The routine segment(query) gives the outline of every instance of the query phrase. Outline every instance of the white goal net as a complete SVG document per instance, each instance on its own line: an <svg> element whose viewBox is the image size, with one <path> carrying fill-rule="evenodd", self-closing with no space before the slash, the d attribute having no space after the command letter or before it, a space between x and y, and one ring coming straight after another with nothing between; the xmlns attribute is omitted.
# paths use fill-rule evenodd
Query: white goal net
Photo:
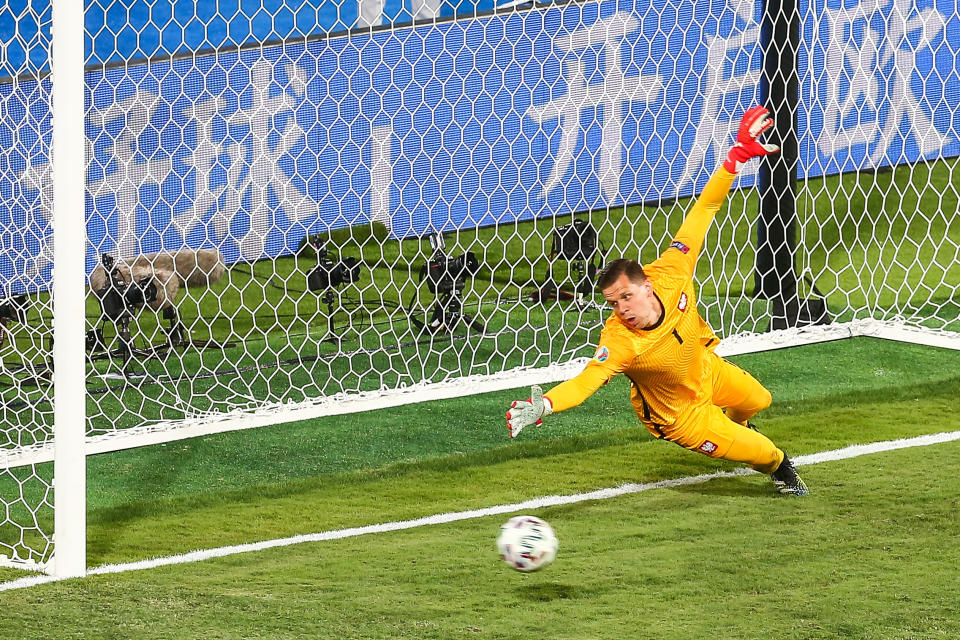
<svg viewBox="0 0 960 640"><path fill-rule="evenodd" d="M9 565L48 568L53 552L53 242L53 177L79 171L85 179L86 202L56 203L61 215L84 216L87 291L85 325L85 454L346 411L560 379L575 372L608 315L591 285L596 269L611 257L656 258L725 152L743 110L759 102L773 110L785 152L765 169L749 165L710 232L697 272L701 312L734 352L865 333L957 347L960 330L960 229L956 169L960 146L960 80L955 64L960 28L955 4L914 0L809 3L638 0L495 4L489 0L268 1L231 4L105 0L86 4L85 167L52 163L51 2L39 0L0 8L0 355L0 499L0 552Z"/></svg>

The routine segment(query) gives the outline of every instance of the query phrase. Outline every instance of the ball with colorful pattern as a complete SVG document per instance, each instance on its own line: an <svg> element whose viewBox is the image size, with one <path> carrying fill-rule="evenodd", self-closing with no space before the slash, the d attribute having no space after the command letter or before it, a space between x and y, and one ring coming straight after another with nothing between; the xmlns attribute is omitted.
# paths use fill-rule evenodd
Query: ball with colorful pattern
<svg viewBox="0 0 960 640"><path fill-rule="evenodd" d="M501 527L497 540L497 548L504 561L515 570L523 572L533 572L546 567L554 561L558 547L558 540L551 526L542 519L528 515L520 515L512 518Z"/></svg>

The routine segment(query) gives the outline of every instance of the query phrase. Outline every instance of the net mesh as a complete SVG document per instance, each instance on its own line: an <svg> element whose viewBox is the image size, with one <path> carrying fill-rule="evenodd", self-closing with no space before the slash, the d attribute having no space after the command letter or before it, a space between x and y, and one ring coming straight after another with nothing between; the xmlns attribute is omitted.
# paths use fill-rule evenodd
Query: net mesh
<svg viewBox="0 0 960 640"><path fill-rule="evenodd" d="M31 159L50 157L50 136L39 135L50 126L50 84L45 79L50 41L51 7L15 1L0 7L0 77L0 125L0 245L2 249L0 287L0 385L0 461L8 452L42 446L52 442L52 390L48 373L51 355L50 326L40 318L52 316L51 297L45 292L53 259L52 248L44 240L50 236L51 175L49 162L31 163ZM51 464L30 463L13 467L0 464L0 497L4 506L0 520L0 556L22 567L39 566L52 555L53 477Z"/></svg>
<svg viewBox="0 0 960 640"><path fill-rule="evenodd" d="M460 383L463 394L477 390L474 381L588 357L606 315L591 284L597 268L612 256L653 260L667 245L694 196L723 158L743 110L762 99L764 55L761 3L626 1L501 8L482 2L276 2L203 3L102 1L86 5L87 269L87 434L92 438L270 413L269 421L289 419L300 408L351 396L374 397L428 383ZM778 314L823 321L821 300L833 324L873 319L955 335L960 328L960 239L954 171L960 146L955 58L960 39L955 7L945 2L800 3L796 6L798 104L771 106L778 120L797 123L795 248L787 247L798 285L793 313L755 292L770 269L760 254L784 250L772 236L757 237L766 184L749 165L711 231L697 270L701 313L720 335L731 337L767 332ZM0 550L16 563L45 562L51 555L50 443L52 424L50 369L52 253L50 170L49 4L9 2L0 14L5 36L0 63L0 170L3 309L2 496L9 509L0 525Z"/></svg>

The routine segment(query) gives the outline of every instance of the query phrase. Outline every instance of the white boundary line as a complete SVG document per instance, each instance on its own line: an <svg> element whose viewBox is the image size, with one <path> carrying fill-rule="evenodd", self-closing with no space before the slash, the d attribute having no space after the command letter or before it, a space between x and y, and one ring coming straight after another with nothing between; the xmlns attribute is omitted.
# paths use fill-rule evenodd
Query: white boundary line
<svg viewBox="0 0 960 640"><path fill-rule="evenodd" d="M658 489L698 484L719 478L743 476L757 473L746 466L732 471L724 471L640 484L631 483L579 494L546 496L515 503L472 510L437 514L414 519L342 529L238 545L195 551L184 554L129 563L104 565L88 570L88 576L120 573L194 562L310 542L318 542L414 528L561 505L606 499ZM952 431L903 439L850 446L840 449L793 457L794 465L801 466L848 459L866 455L914 447L927 446L960 440L960 431ZM40 575L21 578L0 584L0 592L30 587L67 579L49 575Z"/></svg>

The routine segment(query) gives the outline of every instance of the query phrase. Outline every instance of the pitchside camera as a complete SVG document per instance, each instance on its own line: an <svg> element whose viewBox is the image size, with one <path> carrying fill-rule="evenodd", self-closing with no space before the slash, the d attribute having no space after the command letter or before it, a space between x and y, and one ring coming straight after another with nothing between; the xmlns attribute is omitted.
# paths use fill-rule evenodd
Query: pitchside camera
<svg viewBox="0 0 960 640"><path fill-rule="evenodd" d="M334 289L359 280L362 263L356 257L340 257L333 254L326 248L327 242L332 242L328 234L308 234L303 238L298 249L298 255L306 250L306 255L314 253L318 263L306 273L307 288L318 295L319 301L326 304L327 336L321 341L339 343L340 339L334 323L335 305L341 305L340 297Z"/></svg>
<svg viewBox="0 0 960 640"><path fill-rule="evenodd" d="M0 304L0 346L4 345L7 337L6 326L9 319L22 324L26 324L26 305L27 297L24 293L5 300Z"/></svg>
<svg viewBox="0 0 960 640"><path fill-rule="evenodd" d="M104 269L109 273L109 277L105 285L94 293L100 302L104 317L114 322L133 317L131 308L156 301L158 293L155 279L151 276L145 277L137 281L126 282L122 277L113 257L107 254L102 254L101 261Z"/></svg>
<svg viewBox="0 0 960 640"><path fill-rule="evenodd" d="M559 258L570 261L591 261L596 253L597 247L597 231L585 220L578 219L568 224L555 229L551 254Z"/></svg>
<svg viewBox="0 0 960 640"><path fill-rule="evenodd" d="M543 302L549 300L573 300L583 305L593 295L594 282L598 268L595 262L598 253L598 233L587 220L575 219L569 223L554 229L551 248L548 257L551 263L551 269L542 288L532 296L531 300ZM559 261L566 261L566 273L558 277L554 272L554 265ZM561 283L573 281L574 291L561 289Z"/></svg>
<svg viewBox="0 0 960 640"><path fill-rule="evenodd" d="M330 257L326 248L318 246L317 250L318 264L307 274L307 281L309 289L316 292L355 282L359 279L360 265L356 257L345 257L338 261Z"/></svg>
<svg viewBox="0 0 960 640"><path fill-rule="evenodd" d="M451 332L462 323L481 333L485 332L484 325L472 316L463 312L463 303L461 298L468 276L472 277L478 272L480 264L475 254L469 251L455 257L446 255L444 236L438 232L427 235L433 252L427 262L420 267L420 282L426 281L429 291L437 298L428 313L430 317L421 319L411 314L411 322L416 326L434 333L444 330Z"/></svg>
<svg viewBox="0 0 960 640"><path fill-rule="evenodd" d="M317 258L317 265L307 273L307 279L308 288L315 292L320 292L358 281L361 265L358 259L354 257L339 258L331 254L324 244L324 240L318 235L312 235L307 237L307 242L314 248Z"/></svg>
<svg viewBox="0 0 960 640"><path fill-rule="evenodd" d="M25 294L12 297L0 303L0 321L13 320L20 323L26 323L26 300L27 296Z"/></svg>
<svg viewBox="0 0 960 640"><path fill-rule="evenodd" d="M447 256L444 250L444 244L442 235L438 233L428 237L434 254L420 270L421 280L426 280L430 292L436 295L462 292L465 287L467 275L473 277L481 267L475 253L468 251L457 257Z"/></svg>
<svg viewBox="0 0 960 640"><path fill-rule="evenodd" d="M479 270L479 262L474 252L467 252L458 257L438 256L432 257L425 266L425 278L431 293L438 294L461 292L465 287L467 275L472 276Z"/></svg>

